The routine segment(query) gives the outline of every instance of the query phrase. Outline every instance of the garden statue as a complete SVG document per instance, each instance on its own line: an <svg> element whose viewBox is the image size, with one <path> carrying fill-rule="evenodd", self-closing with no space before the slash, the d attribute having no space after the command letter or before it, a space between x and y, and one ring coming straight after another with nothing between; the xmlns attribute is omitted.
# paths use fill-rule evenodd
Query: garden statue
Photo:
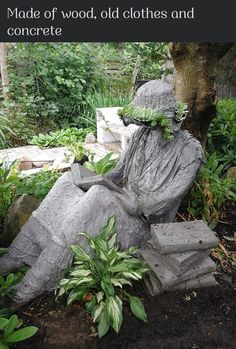
<svg viewBox="0 0 236 349"><path fill-rule="evenodd" d="M110 217L115 215L117 222L117 239L123 248L135 245L143 245L149 238L149 226L153 223L173 221L181 200L191 187L199 169L204 160L203 150L199 142L185 130L180 130L180 120L175 121L175 108L176 104L172 91L172 87L164 81L158 80L143 85L138 91L133 105L150 107L170 119L172 124L173 137L171 141L164 138L161 126L151 127L144 125L138 128L132 137L128 149L115 168L109 173L105 175L106 180L114 182L114 188L103 185L99 185L95 175L86 181L90 184L90 190L84 191L74 183L73 171L68 171L61 176L39 207L23 227L5 254L0 259L0 274L5 274L25 264L31 267L21 282L16 286L14 298L15 302L23 304L46 291L52 290L57 284L65 268L72 263L72 254L69 248L71 244L79 244L88 251L87 241L77 233L85 231L92 236L98 233Z"/></svg>

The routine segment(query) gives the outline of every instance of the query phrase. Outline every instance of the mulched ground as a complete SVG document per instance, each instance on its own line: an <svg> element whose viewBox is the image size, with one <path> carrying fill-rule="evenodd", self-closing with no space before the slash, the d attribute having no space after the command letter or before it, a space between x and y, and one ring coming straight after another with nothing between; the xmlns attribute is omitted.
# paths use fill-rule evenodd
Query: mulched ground
<svg viewBox="0 0 236 349"><path fill-rule="evenodd" d="M55 297L51 294L43 296L21 310L18 315L28 324L33 324L39 327L39 332L31 339L17 346L18 349L111 349L199 349L219 349L236 348L236 243L233 239L236 224L235 205L231 210L227 207L228 216L227 218L228 224L220 223L217 228L221 243L220 247L214 251L212 256L218 265L216 278L220 286L204 289L182 291L167 293L154 297L149 297L146 293L142 284L134 286L134 293L142 298L148 315L148 323L144 323L133 317L128 308L124 307L124 319L121 331L117 336L112 329L104 338L99 339L90 317L85 310L82 304L76 304L66 308L63 301L55 303Z"/></svg>

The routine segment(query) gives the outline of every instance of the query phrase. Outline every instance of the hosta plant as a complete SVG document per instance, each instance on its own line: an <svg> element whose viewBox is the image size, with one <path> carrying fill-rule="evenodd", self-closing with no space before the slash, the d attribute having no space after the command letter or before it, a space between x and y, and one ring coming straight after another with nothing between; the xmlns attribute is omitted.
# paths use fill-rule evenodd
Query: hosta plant
<svg viewBox="0 0 236 349"><path fill-rule="evenodd" d="M114 153L108 153L106 156L99 160L100 161L95 162L92 157L90 161L86 161L83 166L97 174L101 174L102 175L106 173L114 168L118 161L118 158L112 158L113 154Z"/></svg>
<svg viewBox="0 0 236 349"><path fill-rule="evenodd" d="M132 281L139 281L148 270L146 264L141 260L134 256L138 249L134 247L132 247L124 251L120 250L116 243L115 218L113 215L108 221L101 234L93 238L84 233L79 234L87 239L93 253L92 255L87 254L81 246L77 245L71 246L74 256L74 262L73 266L69 271L68 277L61 280L59 284L59 295L66 293L68 294L67 303L70 304L79 300L84 300L87 309L91 314L94 322L98 327L98 333L99 337L104 336L111 326L118 334L123 320L122 311L123 301L128 301L132 312L139 320L147 321L147 316L143 304L139 298L131 295L122 288L125 286L132 286Z"/></svg>
<svg viewBox="0 0 236 349"><path fill-rule="evenodd" d="M29 326L21 328L22 324L23 324L22 320L18 319L17 315L12 315L9 319L5 318L0 318L0 349L7 349L13 346L18 342L23 341L33 336L38 330L38 328L33 326Z"/></svg>
<svg viewBox="0 0 236 349"><path fill-rule="evenodd" d="M163 130L163 134L165 138L170 141L170 140L174 139L173 138L171 127L171 121L164 115L152 109L144 107L137 107L130 105L128 105L118 110L118 115L122 118L127 117L135 120L139 122L148 124L151 127L155 127L160 126Z"/></svg>

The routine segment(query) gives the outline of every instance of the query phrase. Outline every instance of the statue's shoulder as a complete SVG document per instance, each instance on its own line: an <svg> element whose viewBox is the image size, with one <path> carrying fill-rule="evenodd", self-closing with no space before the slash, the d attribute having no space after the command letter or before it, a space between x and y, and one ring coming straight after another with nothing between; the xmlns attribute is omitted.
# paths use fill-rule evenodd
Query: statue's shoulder
<svg viewBox="0 0 236 349"><path fill-rule="evenodd" d="M180 130L180 136L182 140L186 146L189 153L193 155L196 159L201 159L202 162L205 163L205 156L203 148L200 142L191 134L190 134L188 130Z"/></svg>

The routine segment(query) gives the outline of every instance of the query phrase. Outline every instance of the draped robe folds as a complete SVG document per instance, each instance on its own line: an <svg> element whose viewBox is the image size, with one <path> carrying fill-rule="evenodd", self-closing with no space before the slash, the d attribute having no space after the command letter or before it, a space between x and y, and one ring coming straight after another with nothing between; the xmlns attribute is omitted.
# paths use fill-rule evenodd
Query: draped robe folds
<svg viewBox="0 0 236 349"><path fill-rule="evenodd" d="M151 223L170 222L174 220L176 212L183 197L191 187L199 169L204 160L203 150L199 142L186 131L175 132L173 141L164 140L161 129L152 129L142 126L134 133L128 149L114 169L106 177L132 194L134 209L131 214L129 208L131 204L125 194L122 201L118 193L100 185L94 185L86 193L74 184L72 176L70 172L65 173L57 182L32 216L21 230L5 255L0 258L0 274L5 274L11 270L23 264L28 264L31 268L16 289L15 299L20 303L25 303L47 290L53 289L57 284L65 268L71 264L72 258L69 246L78 243L88 251L89 249L86 239L77 234L84 231L93 236L99 233L109 217L115 215L117 219L117 238L123 248L135 245L143 245L149 238L149 227Z"/></svg>

